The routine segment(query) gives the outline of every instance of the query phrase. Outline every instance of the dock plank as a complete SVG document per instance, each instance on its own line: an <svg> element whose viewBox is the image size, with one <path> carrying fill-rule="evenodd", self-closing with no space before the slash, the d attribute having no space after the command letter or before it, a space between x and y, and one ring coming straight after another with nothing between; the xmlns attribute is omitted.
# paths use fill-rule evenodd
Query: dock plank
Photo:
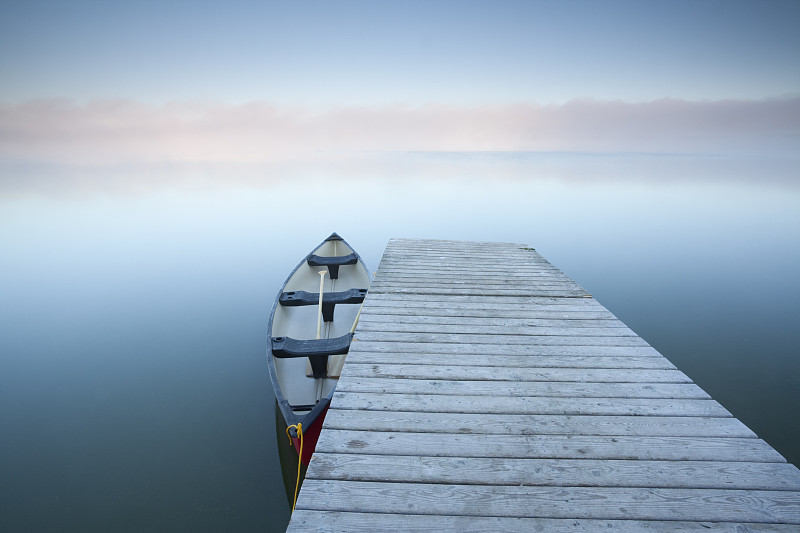
<svg viewBox="0 0 800 533"><path fill-rule="evenodd" d="M532 306L551 307L556 310L566 307L573 308L580 306L598 309L600 304L590 297L573 298L542 295L529 295L523 298L493 293L469 295L448 295L409 293L386 293L377 291L372 293L368 302L397 302L398 307L405 302L422 307L428 303L432 305L444 305L454 308L460 306L465 306L469 307L477 305L486 307L499 306L508 309L526 306Z"/></svg>
<svg viewBox="0 0 800 533"><path fill-rule="evenodd" d="M637 533L642 532L661 533L684 532L734 533L797 533L796 525L778 524L695 521L679 521L657 522L649 520L608 520L576 519L521 518L451 515L426 515L382 513L377 518L375 514L367 513L307 510L299 509L292 517L292 530L324 533L335 531L372 532L378 530L423 533L438 533L442 531L455 531L463 533L484 533L488 531L518 532L593 533L600 531L616 533Z"/></svg>
<svg viewBox="0 0 800 533"><path fill-rule="evenodd" d="M385 483L307 479L303 485L311 489L302 494L297 503L298 509L387 513L418 512L424 514L457 514L483 516L525 517L534 514L543 518L560 518L716 521L758 522L800 524L800 501L791 491L740 490L594 487L552 487L505 485L464 485L417 483ZM304 497L312 492L319 494L318 498Z"/></svg>
<svg viewBox="0 0 800 533"><path fill-rule="evenodd" d="M359 335L366 338L369 333L379 332L398 333L432 333L444 335L448 334L461 335L466 329L472 334L481 335L489 341L503 342L495 336L515 336L519 337L538 336L582 337L586 336L599 337L639 337L627 327L615 325L613 327L598 325L599 326L569 325L560 327L534 326L525 324L513 325L482 325L407 323L396 321L366 321L360 324Z"/></svg>
<svg viewBox="0 0 800 533"><path fill-rule="evenodd" d="M352 429L392 432L427 432L445 434L523 435L538 434L617 436L624 435L657 436L684 436L755 437L754 433L737 419L728 417L607 416L536 415L479 413L448 413L400 411L359 411L356 418L350 410L330 409L325 420L325 428Z"/></svg>
<svg viewBox="0 0 800 533"><path fill-rule="evenodd" d="M465 327L473 330L477 327L499 327L516 328L516 331L532 328L627 328L624 323L616 319L586 318L571 317L567 318L553 318L552 316L536 318L514 318L506 317L500 318L455 316L404 316L400 319L395 315L376 314L366 316L358 323L363 326L372 325L377 328L383 325L443 325L457 327L463 332Z"/></svg>
<svg viewBox="0 0 800 533"><path fill-rule="evenodd" d="M552 459L473 457L447 457L372 455L346 453L318 453L313 457L316 479L381 482L538 486L689 488L777 490L800 491L800 471L786 463L761 464L757 463L710 461L674 461L587 459Z"/></svg>
<svg viewBox="0 0 800 533"><path fill-rule="evenodd" d="M377 395L370 393L358 393L341 391L336 397L335 409L383 411L410 410L422 413L488 413L501 414L505 413L524 414L588 415L609 416L615 415L646 416L725 417L731 417L730 413L714 400L599 398L569 398L505 396L496 395L488 397L469 395L459 396L451 395L409 394L405 393Z"/></svg>
<svg viewBox="0 0 800 533"><path fill-rule="evenodd" d="M649 346L642 338L631 335L591 335L591 331L583 330L584 335L557 334L545 335L504 335L499 339L492 335L481 335L470 333L401 332L365 331L360 328L356 331L356 339L360 341L379 341L412 343L416 342L427 343L435 343L500 344L511 345L515 344L528 345L540 344L545 345L559 345L568 346L572 345L589 346Z"/></svg>
<svg viewBox="0 0 800 533"><path fill-rule="evenodd" d="M647 356L580 356L540 355L460 354L434 354L422 352L365 352L361 351L350 360L355 363L369 363L417 365L475 366L519 367L580 368L675 369L674 365L664 358Z"/></svg>
<svg viewBox="0 0 800 533"><path fill-rule="evenodd" d="M363 353L378 352L440 354L463 354L551 356L613 356L626 357L650 356L658 358L663 358L655 349L649 346L633 346L562 344L545 344L530 342L526 344L472 344L465 342L441 342L435 339L428 342L397 342L389 340L383 340L371 341L363 338L357 337L351 347L350 355Z"/></svg>
<svg viewBox="0 0 800 533"><path fill-rule="evenodd" d="M402 306L384 302L388 305L377 305L374 301L370 301L367 307L369 319L381 319L403 321L411 317L447 318L451 317L460 318L498 319L511 318L532 320L539 319L583 320L600 319L615 319L614 315L606 310L586 310L586 306L569 308L562 306L556 314L550 309L544 309L540 306L527 309L522 305L511 308L507 306L497 306L501 309L492 309L487 306L476 305L472 307L461 306L457 309L453 309L449 306L439 307L432 301L429 306L419 305L412 306L406 302Z"/></svg>
<svg viewBox="0 0 800 533"><path fill-rule="evenodd" d="M367 430L341 429L330 428L323 432L316 449L321 453L360 453L372 455L405 455L461 457L484 457L646 460L665 461L739 461L755 463L785 463L785 459L761 439L747 437L737 438L620 435L616 436L556 435L519 435L497 434L488 439L485 434L449 434L445 440L440 433L428 432L379 432ZM316 475L312 469L308 476Z"/></svg>
<svg viewBox="0 0 800 533"><path fill-rule="evenodd" d="M360 363L357 358L346 362L347 375L359 377L381 377L455 380L526 381L546 381L635 383L635 382L658 383L690 383L691 379L679 370L665 369L548 368L534 368L483 366L467 366L455 365L451 366Z"/></svg>
<svg viewBox="0 0 800 533"><path fill-rule="evenodd" d="M507 396L579 398L648 398L679 399L710 399L709 395L694 383L667 383L569 382L532 381L522 382L484 380L480 381L394 378L387 378L371 376L361 377L346 375L340 379L336 392L356 392L377 394L404 394L492 396L496 395Z"/></svg>

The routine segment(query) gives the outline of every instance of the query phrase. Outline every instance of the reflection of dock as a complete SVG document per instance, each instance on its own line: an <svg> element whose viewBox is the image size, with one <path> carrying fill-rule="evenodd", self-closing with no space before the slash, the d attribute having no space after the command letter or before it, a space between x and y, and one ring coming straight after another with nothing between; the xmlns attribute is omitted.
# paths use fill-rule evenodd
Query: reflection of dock
<svg viewBox="0 0 800 533"><path fill-rule="evenodd" d="M511 244L410 240L390 241L366 300L358 329L292 518L289 531L455 530L460 531L674 531L736 531L736 524L750 524L755 531L798 531L800 522L800 472L584 291L529 247Z"/></svg>

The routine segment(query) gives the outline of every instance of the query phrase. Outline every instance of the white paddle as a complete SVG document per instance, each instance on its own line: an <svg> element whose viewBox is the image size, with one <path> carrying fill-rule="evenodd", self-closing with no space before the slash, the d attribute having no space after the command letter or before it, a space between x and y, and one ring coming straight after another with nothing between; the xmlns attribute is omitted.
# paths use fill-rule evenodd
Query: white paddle
<svg viewBox="0 0 800 533"><path fill-rule="evenodd" d="M352 327L350 330L350 333L353 334L356 328L359 321L360 315L362 311L363 307L363 300L361 306L362 307L360 307Z"/></svg>
<svg viewBox="0 0 800 533"><path fill-rule="evenodd" d="M323 297L324 277L328 270L322 270L317 273L320 275L319 301L318 304L318 321L317 328L316 339L321 339L322 308L323 302Z"/></svg>

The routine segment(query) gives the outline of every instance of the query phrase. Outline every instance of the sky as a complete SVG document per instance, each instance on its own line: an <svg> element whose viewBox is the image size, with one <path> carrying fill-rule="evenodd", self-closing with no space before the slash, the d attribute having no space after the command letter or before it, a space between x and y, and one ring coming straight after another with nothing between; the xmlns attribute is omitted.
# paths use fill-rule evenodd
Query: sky
<svg viewBox="0 0 800 533"><path fill-rule="evenodd" d="M688 100L756 99L799 95L800 86L799 36L800 4L794 1L635 1L351 2L269 2L261 1L201 2L5 1L0 9L1 80L0 98L14 102L40 98L99 99L131 99L152 103L190 100L240 104L255 101L309 105L368 105L442 103L465 105L534 102L541 104L562 103L577 98L647 101L668 97Z"/></svg>
<svg viewBox="0 0 800 533"><path fill-rule="evenodd" d="M169 164L258 164L299 159L303 153L378 151L525 151L746 153L797 154L800 140L800 2L791 0L599 1L386 2L144 1L137 2L6 0L0 4L0 186L31 170Z"/></svg>

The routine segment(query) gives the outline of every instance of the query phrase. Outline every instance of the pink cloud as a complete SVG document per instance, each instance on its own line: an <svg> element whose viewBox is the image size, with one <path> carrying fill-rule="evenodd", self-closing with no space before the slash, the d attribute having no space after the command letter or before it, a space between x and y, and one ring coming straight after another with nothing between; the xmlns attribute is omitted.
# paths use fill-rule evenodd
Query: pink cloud
<svg viewBox="0 0 800 533"><path fill-rule="evenodd" d="M81 105L64 100L40 101L0 105L0 160L86 166L172 164L252 164L290 161L307 157L309 153L349 151L539 151L741 153L795 153L800 146L800 98L755 101L733 100L693 102L667 99L643 103L583 100L548 106L529 104L465 107L433 104L422 106L350 107L311 109L276 106L259 102L236 106L207 103L182 103L152 105L130 101L99 101Z"/></svg>

